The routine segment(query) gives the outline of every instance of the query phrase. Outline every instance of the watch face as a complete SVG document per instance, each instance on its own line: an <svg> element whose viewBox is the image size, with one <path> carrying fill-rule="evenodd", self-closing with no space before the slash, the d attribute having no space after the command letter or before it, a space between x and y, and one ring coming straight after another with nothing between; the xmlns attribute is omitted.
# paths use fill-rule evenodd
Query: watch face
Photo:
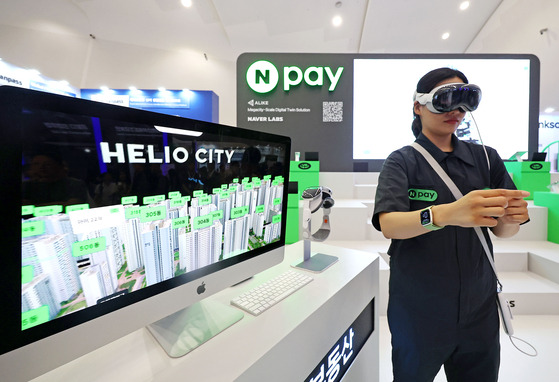
<svg viewBox="0 0 559 382"><path fill-rule="evenodd" d="M420 212L420 214L421 224L424 226L430 224L431 224L431 220L430 211L431 210L427 209Z"/></svg>

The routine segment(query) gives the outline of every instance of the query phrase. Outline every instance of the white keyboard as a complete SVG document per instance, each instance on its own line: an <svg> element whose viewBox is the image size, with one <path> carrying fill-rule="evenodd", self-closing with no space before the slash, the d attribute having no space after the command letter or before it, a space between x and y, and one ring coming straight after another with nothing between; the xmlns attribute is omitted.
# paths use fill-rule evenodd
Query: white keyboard
<svg viewBox="0 0 559 382"><path fill-rule="evenodd" d="M231 304L253 315L257 316L277 303L309 283L314 279L310 276L293 270L289 270L248 291L231 300Z"/></svg>

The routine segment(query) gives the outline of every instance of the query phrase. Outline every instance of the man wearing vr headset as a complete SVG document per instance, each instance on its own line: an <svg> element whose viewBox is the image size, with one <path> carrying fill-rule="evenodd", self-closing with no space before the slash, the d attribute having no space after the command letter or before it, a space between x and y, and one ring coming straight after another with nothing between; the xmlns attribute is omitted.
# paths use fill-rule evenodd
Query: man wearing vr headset
<svg viewBox="0 0 559 382"><path fill-rule="evenodd" d="M414 97L412 130L418 143L429 152L456 184L464 196L457 201L449 189L420 153L409 145L396 151L387 158L381 171L376 195L373 225L392 241L389 249L390 269L388 320L392 336L392 354L394 381L433 381L443 364L448 381L497 381L500 358L499 320L496 302L496 277L486 257L482 244L471 227L480 226L490 245L488 227L497 237L513 236L528 219L527 203L523 198L530 194L516 189L495 149L461 141L454 134L467 113L477 108L481 99L481 89L470 83L462 72L448 68L440 68L427 73L418 83Z"/></svg>

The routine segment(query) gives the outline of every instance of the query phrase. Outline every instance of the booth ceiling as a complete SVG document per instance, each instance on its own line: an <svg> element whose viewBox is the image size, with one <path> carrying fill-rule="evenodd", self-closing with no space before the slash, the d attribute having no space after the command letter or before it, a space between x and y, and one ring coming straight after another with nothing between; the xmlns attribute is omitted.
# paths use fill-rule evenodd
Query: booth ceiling
<svg viewBox="0 0 559 382"><path fill-rule="evenodd" d="M0 5L0 25L94 38L101 41L173 51L198 53L210 60L221 60L234 63L239 55L244 52L367 53L531 53L537 55L542 63L541 88L541 108L557 104L556 90L559 86L559 17L559 0L471 0L469 8L462 12L459 7L463 0L193 0L190 8L183 7L180 0L1 0ZM332 26L332 19L336 14L344 19L339 27ZM450 33L448 40L441 39L444 33Z"/></svg>
<svg viewBox="0 0 559 382"><path fill-rule="evenodd" d="M463 53L503 0L479 0L467 11L459 11L460 1L438 0L420 1L414 0L192 0L193 6L187 9L177 0L2 0L1 22L10 25L94 36L98 39L143 46L175 50L198 50L216 58L234 60L240 53L255 51L281 52L352 53L431 53L436 52ZM340 27L333 27L331 20L336 14L344 18ZM440 38L447 31L451 35L446 41Z"/></svg>

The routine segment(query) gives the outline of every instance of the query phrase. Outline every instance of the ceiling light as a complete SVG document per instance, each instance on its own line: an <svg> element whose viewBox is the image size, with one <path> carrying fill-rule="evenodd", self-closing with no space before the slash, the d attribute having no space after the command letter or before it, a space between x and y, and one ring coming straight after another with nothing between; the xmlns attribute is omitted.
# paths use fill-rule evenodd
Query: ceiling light
<svg viewBox="0 0 559 382"><path fill-rule="evenodd" d="M106 86L101 86L100 89L101 91L105 92L109 91L109 88Z"/></svg>
<svg viewBox="0 0 559 382"><path fill-rule="evenodd" d="M181 4L185 7L190 8L193 4L192 0L181 0Z"/></svg>
<svg viewBox="0 0 559 382"><path fill-rule="evenodd" d="M166 92L166 88L164 87L159 87L158 90L160 92Z"/></svg>
<svg viewBox="0 0 559 382"><path fill-rule="evenodd" d="M28 72L30 75L35 76L39 76L41 74L38 70L34 69L29 69Z"/></svg>
<svg viewBox="0 0 559 382"><path fill-rule="evenodd" d="M445 40L446 40L450 37L450 33L446 32L442 35L442 39Z"/></svg>
<svg viewBox="0 0 559 382"><path fill-rule="evenodd" d="M556 110L552 107L549 107L545 109L544 112L547 113L551 113L555 111Z"/></svg>
<svg viewBox="0 0 559 382"><path fill-rule="evenodd" d="M460 10L464 11L465 10L470 6L470 2L469 1L465 1L460 4Z"/></svg>
<svg viewBox="0 0 559 382"><path fill-rule="evenodd" d="M334 16L332 20L332 23L335 27L339 27L342 23L343 20L341 16L337 15L338 16Z"/></svg>

